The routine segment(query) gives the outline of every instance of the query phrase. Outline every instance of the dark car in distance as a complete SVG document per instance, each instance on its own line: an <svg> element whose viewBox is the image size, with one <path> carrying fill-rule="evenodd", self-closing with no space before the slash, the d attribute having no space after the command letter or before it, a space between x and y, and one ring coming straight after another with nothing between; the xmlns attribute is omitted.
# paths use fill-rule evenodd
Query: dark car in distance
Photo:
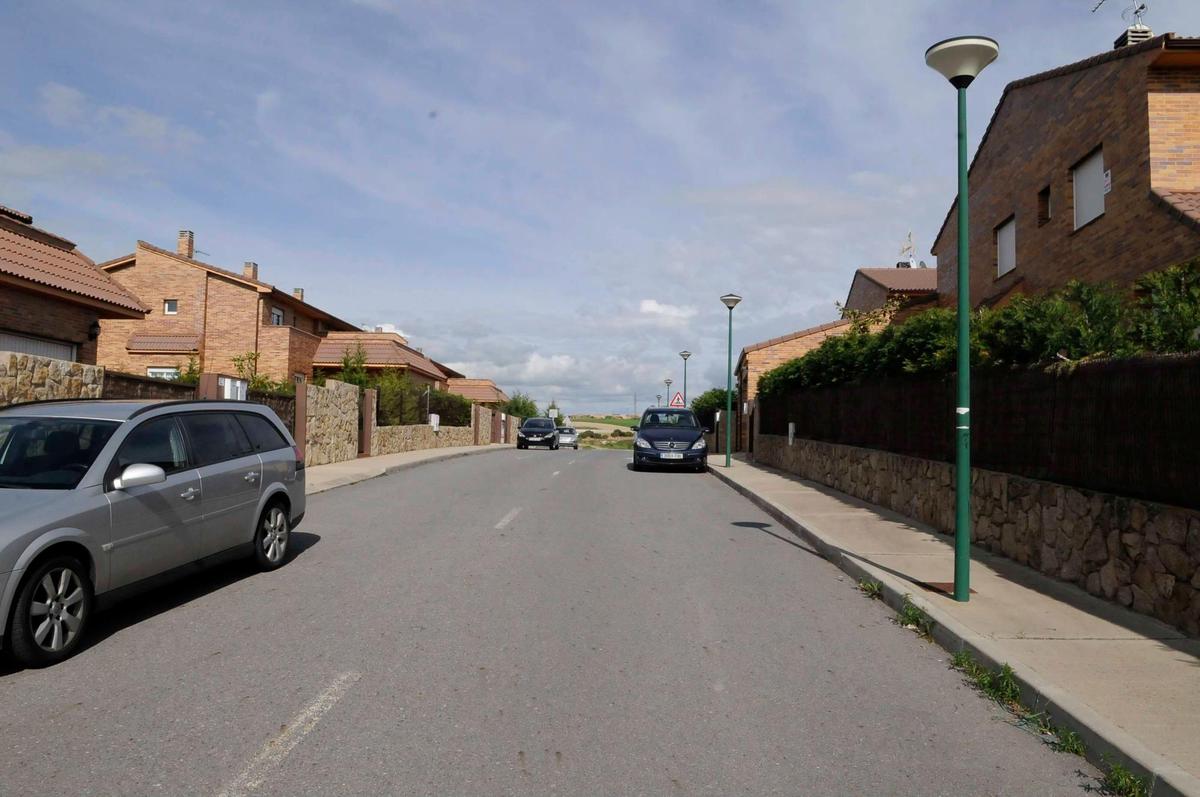
<svg viewBox="0 0 1200 797"><path fill-rule="evenodd" d="M681 467L704 472L707 464L707 449L703 434L709 430L702 428L692 410L667 408L647 408L638 425L631 427L636 433L633 452L633 470L641 470L648 466Z"/></svg>
<svg viewBox="0 0 1200 797"><path fill-rule="evenodd" d="M527 418L518 430L517 439L517 449L524 449L534 446L546 446L555 451L559 448L559 439L557 427L553 419L542 417Z"/></svg>

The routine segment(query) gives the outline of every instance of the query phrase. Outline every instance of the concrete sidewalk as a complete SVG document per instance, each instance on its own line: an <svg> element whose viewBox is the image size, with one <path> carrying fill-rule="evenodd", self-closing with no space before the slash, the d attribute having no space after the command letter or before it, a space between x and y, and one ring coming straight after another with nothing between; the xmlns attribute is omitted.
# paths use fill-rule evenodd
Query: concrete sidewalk
<svg viewBox="0 0 1200 797"><path fill-rule="evenodd" d="M437 448L362 458L306 468L306 495L311 495L335 488L352 484L429 462L496 451L514 449L512 445L493 444L487 445Z"/></svg>
<svg viewBox="0 0 1200 797"><path fill-rule="evenodd" d="M949 650L970 649L979 660L994 666L1008 662L1021 682L1025 704L1050 715L1055 726L1076 730L1088 745L1088 758L1099 764L1103 755L1147 776L1152 795L1200 795L1200 641L1160 622L1092 596L1070 584L1052 580L1014 562L973 548L971 601L962 604L926 584L953 580L952 539L902 516L784 472L736 460L731 468L710 464L710 471L752 500L854 578L867 577L883 584L885 601L898 608L906 594L935 621L934 639Z"/></svg>

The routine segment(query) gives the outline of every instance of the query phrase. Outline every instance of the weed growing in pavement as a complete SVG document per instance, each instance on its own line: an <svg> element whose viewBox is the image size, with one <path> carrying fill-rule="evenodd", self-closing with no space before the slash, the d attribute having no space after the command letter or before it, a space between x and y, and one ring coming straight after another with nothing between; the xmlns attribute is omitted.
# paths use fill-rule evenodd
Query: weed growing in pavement
<svg viewBox="0 0 1200 797"><path fill-rule="evenodd" d="M874 600L880 599L882 594L882 586L880 582L863 577L858 580L858 589L867 597Z"/></svg>
<svg viewBox="0 0 1200 797"><path fill-rule="evenodd" d="M897 623L903 627L917 631L919 635L927 639L931 639L934 622L924 610L912 603L910 595L905 595L902 606L896 619Z"/></svg>
<svg viewBox="0 0 1200 797"><path fill-rule="evenodd" d="M975 660L969 650L961 650L952 654L950 666L964 674L969 682L980 692L1009 710L1017 719L1018 725L1031 729L1058 751L1083 757L1087 751L1083 742L1075 731L1060 729L1053 725L1048 715L1042 712L1033 712L1020 701L1020 688L1012 668L1006 663L996 670L992 670Z"/></svg>
<svg viewBox="0 0 1200 797"><path fill-rule="evenodd" d="M1135 775L1122 764L1110 761L1106 755L1101 757L1107 771L1100 782L1102 793L1113 795L1117 797L1148 797L1149 792L1145 779Z"/></svg>

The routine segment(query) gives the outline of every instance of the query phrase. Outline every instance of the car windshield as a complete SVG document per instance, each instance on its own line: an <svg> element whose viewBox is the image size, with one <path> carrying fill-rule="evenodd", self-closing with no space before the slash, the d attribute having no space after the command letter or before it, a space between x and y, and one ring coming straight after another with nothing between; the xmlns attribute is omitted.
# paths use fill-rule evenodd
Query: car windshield
<svg viewBox="0 0 1200 797"><path fill-rule="evenodd" d="M118 422L87 419L0 417L0 488L43 489L71 489L76 486L118 426Z"/></svg>
<svg viewBox="0 0 1200 797"><path fill-rule="evenodd" d="M523 425L524 429L542 430L549 431L556 429L552 420L540 418L527 419Z"/></svg>
<svg viewBox="0 0 1200 797"><path fill-rule="evenodd" d="M700 428L693 413L685 410L676 411L660 410L646 413L643 417L640 428L644 429L655 428L665 428L695 430Z"/></svg>

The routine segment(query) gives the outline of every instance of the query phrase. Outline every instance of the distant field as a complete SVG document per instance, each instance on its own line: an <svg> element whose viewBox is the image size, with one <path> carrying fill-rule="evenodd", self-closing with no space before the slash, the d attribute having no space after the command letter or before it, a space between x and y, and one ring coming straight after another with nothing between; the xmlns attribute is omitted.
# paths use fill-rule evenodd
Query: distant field
<svg viewBox="0 0 1200 797"><path fill-rule="evenodd" d="M631 436L626 438L615 439L609 438L580 438L580 446L586 448L609 449L620 449L631 450L633 447L633 440Z"/></svg>
<svg viewBox="0 0 1200 797"><path fill-rule="evenodd" d="M600 417L601 416L577 415L579 416L572 416L572 420L576 422L595 423L631 427L638 423L638 419L613 417L612 415Z"/></svg>

